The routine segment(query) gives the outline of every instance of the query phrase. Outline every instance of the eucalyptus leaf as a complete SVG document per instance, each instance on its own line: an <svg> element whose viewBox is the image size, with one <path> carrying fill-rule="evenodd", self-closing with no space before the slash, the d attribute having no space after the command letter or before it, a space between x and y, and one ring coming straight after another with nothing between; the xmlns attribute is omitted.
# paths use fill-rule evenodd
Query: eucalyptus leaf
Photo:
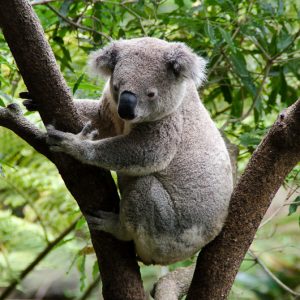
<svg viewBox="0 0 300 300"><path fill-rule="evenodd" d="M83 79L85 75L83 74L81 75L80 75L78 79L73 86L73 91L72 89L73 95L75 94L77 90L80 85L80 84Z"/></svg>
<svg viewBox="0 0 300 300"><path fill-rule="evenodd" d="M289 216L295 213L300 205L300 196L297 196L294 200L289 206L289 211L288 216Z"/></svg>

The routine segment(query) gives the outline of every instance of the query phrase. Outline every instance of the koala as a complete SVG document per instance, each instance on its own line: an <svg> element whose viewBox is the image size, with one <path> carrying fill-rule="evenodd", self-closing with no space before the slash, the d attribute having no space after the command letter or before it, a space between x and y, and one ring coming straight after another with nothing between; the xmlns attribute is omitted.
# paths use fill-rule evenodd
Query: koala
<svg viewBox="0 0 300 300"><path fill-rule="evenodd" d="M100 101L86 100L76 100L75 104L79 113L85 121L89 121L81 133L75 134L58 131L53 127L48 127L48 142L52 150L67 153L82 162L117 172L121 198L119 215L101 210L86 218L92 229L106 231L121 240L134 242L137 255L143 263L166 265L189 258L218 235L227 216L230 197L233 189L232 170L229 155L222 137L199 98L197 89L205 79L205 69L206 61L182 43L164 41L159 39L147 37L115 41L90 56L89 65L93 72L108 79Z"/></svg>

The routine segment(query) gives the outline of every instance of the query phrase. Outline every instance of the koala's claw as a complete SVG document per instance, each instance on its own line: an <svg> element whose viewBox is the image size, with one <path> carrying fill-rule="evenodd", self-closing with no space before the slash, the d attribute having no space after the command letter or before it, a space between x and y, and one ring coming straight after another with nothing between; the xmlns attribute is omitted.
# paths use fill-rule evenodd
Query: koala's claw
<svg viewBox="0 0 300 300"><path fill-rule="evenodd" d="M29 112L30 111L36 111L40 108L39 107L38 103L34 100L29 92L21 92L20 94L19 92L19 97L26 100L23 101L23 104Z"/></svg>
<svg viewBox="0 0 300 300"><path fill-rule="evenodd" d="M98 136L98 130L96 129L94 129L94 127L91 121L90 121L88 122L87 122L82 130L78 135L79 138L82 139L88 139L93 140L97 138Z"/></svg>
<svg viewBox="0 0 300 300"><path fill-rule="evenodd" d="M94 214L92 215L86 215L86 220L90 228L94 230L103 230L103 229L108 222L114 221L118 221L118 215L114 213L100 210L92 213Z"/></svg>
<svg viewBox="0 0 300 300"><path fill-rule="evenodd" d="M101 230L103 226L104 221L105 220L101 218L88 215L86 216L86 220L88 224L90 229L97 230Z"/></svg>
<svg viewBox="0 0 300 300"><path fill-rule="evenodd" d="M21 92L20 94L19 92L19 97L23 99L31 99L32 98L30 93L28 92Z"/></svg>
<svg viewBox="0 0 300 300"><path fill-rule="evenodd" d="M74 144L74 137L75 135L57 130L52 125L48 125L47 128L47 132L48 134L47 139L47 143L49 146L51 151L60 152L64 152L69 154L73 154L71 150Z"/></svg>
<svg viewBox="0 0 300 300"><path fill-rule="evenodd" d="M32 99L28 99L23 101L23 105L25 106L28 111L37 111L39 109L39 105L33 100Z"/></svg>
<svg viewBox="0 0 300 300"><path fill-rule="evenodd" d="M56 130L53 125L48 125L47 128L48 137L47 142L50 145L56 145L63 141L65 139L65 135L66 133Z"/></svg>
<svg viewBox="0 0 300 300"><path fill-rule="evenodd" d="M87 135L93 131L93 129L92 122L90 121L88 121L85 125L80 133L80 134L85 136L86 135Z"/></svg>

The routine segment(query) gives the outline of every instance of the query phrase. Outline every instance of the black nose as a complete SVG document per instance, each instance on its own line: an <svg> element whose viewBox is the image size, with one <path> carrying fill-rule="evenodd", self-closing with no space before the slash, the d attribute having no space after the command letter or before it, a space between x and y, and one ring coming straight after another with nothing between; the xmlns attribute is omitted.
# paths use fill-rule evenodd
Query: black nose
<svg viewBox="0 0 300 300"><path fill-rule="evenodd" d="M123 91L120 96L118 108L118 112L119 116L123 119L131 120L135 118L135 114L134 111L137 104L137 99L136 95L130 92L126 91Z"/></svg>

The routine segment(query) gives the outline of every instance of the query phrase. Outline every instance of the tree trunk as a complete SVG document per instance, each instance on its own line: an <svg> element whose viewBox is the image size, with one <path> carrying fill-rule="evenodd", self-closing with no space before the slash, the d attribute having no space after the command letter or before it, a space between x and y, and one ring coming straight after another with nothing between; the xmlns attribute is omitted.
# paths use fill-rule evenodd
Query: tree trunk
<svg viewBox="0 0 300 300"><path fill-rule="evenodd" d="M187 299L190 300L216 300L227 299L229 293L241 263L252 241L261 221L275 194L281 185L285 177L300 160L300 100L299 100L285 112L281 114L265 138L254 153L234 191L231 199L228 218L224 227L220 235L203 249L198 257L196 269Z"/></svg>
<svg viewBox="0 0 300 300"><path fill-rule="evenodd" d="M239 267L253 239L260 222L272 199L285 177L300 159L300 100L283 114L279 118L253 155L232 196L228 219L220 235L202 250L198 258L196 269L187 299L219 300L227 298ZM53 54L45 38L41 27L28 1L24 0L0 0L0 25L29 91L39 102L41 108L40 113L45 124L54 123L57 128L64 131L77 132L82 128L82 124L75 108L72 103L72 98L56 64ZM92 241L98 258L103 284L103 292L105 299L128 299L141 300L145 297L132 243L123 243L104 233L91 231ZM55 163L68 188L78 203L83 213L93 210L118 210L118 195L114 184L109 172L93 167L82 164L65 155L49 153L40 140L36 140L31 143ZM17 129L22 137L31 142L26 131Z"/></svg>
<svg viewBox="0 0 300 300"><path fill-rule="evenodd" d="M72 97L65 82L60 73L53 54L37 18L31 6L27 0L0 0L0 23L3 33L15 59L28 90L34 98L38 100L41 108L39 112L45 125L51 123L61 130L75 133L80 131L83 125L72 102ZM103 294L105 299L120 300L128 299L140 300L145 298L138 266L135 255L133 244L121 242L102 232L91 231L91 237L98 260L103 284ZM95 167L84 165L63 154L51 154L51 159L57 167L67 187L73 195L84 214L89 211L102 210L114 211L118 210L119 199L116 188L109 172Z"/></svg>

